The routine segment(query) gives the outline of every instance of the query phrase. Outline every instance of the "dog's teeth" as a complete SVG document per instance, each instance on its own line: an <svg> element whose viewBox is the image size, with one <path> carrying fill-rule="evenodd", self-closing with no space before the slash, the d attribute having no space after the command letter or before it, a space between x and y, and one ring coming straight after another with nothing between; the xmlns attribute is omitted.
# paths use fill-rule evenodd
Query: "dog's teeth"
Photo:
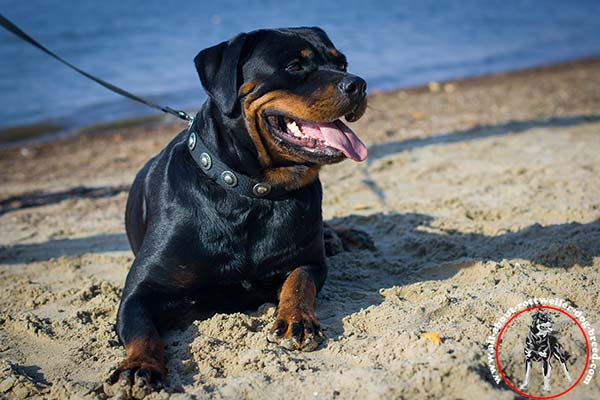
<svg viewBox="0 0 600 400"><path fill-rule="evenodd" d="M300 138L304 136L302 132L298 126L297 125L295 121L291 121L286 124L287 127L289 132L293 134L293 136Z"/></svg>

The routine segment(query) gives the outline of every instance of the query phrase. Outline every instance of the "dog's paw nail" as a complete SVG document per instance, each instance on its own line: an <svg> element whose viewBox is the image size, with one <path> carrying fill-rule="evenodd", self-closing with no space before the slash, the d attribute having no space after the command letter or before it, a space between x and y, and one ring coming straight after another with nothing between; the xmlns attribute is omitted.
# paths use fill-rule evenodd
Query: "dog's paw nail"
<svg viewBox="0 0 600 400"><path fill-rule="evenodd" d="M294 342L290 339L285 339L280 342L280 346L283 347L288 350L293 350L296 348Z"/></svg>
<svg viewBox="0 0 600 400"><path fill-rule="evenodd" d="M131 385L131 371L129 370L125 370L121 372L120 377L120 385L123 386L127 386Z"/></svg>
<svg viewBox="0 0 600 400"><path fill-rule="evenodd" d="M279 336L277 332L272 332L267 334L267 341L273 343L277 343L278 339L278 335Z"/></svg>
<svg viewBox="0 0 600 400"><path fill-rule="evenodd" d="M318 347L319 343L316 339L316 337L312 335L308 336L308 338L307 336L302 345L302 349L305 351L312 351L316 349Z"/></svg>

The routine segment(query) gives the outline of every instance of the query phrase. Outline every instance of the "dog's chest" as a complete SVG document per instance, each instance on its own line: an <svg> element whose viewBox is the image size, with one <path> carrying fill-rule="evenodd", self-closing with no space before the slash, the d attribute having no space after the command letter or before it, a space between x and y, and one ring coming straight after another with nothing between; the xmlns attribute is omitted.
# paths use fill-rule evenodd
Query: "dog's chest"
<svg viewBox="0 0 600 400"><path fill-rule="evenodd" d="M198 255L200 264L211 269L212 273L225 280L238 281L259 279L289 272L298 266L319 262L322 258L322 226L320 196L312 195L283 201L243 201L230 204L229 208L220 206L206 214L208 224L199 227Z"/></svg>

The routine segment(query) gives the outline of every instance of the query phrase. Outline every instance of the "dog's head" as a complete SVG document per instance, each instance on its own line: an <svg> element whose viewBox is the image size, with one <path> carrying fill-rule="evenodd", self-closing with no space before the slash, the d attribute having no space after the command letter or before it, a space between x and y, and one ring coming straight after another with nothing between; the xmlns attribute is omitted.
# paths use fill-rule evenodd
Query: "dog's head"
<svg viewBox="0 0 600 400"><path fill-rule="evenodd" d="M335 48L323 30L316 28L290 28L271 30L261 30L239 35L228 41L201 51L194 60L203 86L222 114L232 118L241 118L256 149L260 163L264 166L299 164L320 165L338 162L347 157L357 161L365 160L368 150L353 131L342 122L341 117L351 122L358 120L366 110L366 84L363 79L347 72L347 61L345 56Z"/></svg>
<svg viewBox="0 0 600 400"><path fill-rule="evenodd" d="M541 336L545 336L551 333L553 328L553 321L548 313L542 310L539 310L532 315L532 319L531 328L537 334Z"/></svg>

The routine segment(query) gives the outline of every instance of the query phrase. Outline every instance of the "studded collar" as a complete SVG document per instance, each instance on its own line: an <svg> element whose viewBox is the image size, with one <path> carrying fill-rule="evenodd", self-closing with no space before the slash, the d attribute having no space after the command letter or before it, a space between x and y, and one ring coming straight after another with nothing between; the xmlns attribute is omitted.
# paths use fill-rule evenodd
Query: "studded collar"
<svg viewBox="0 0 600 400"><path fill-rule="evenodd" d="M290 192L281 187L275 187L266 182L259 181L248 176L234 171L208 149L197 129L196 118L191 122L187 130L187 146L192 157L203 172L215 182L226 189L231 190L247 197L266 199L278 199Z"/></svg>

